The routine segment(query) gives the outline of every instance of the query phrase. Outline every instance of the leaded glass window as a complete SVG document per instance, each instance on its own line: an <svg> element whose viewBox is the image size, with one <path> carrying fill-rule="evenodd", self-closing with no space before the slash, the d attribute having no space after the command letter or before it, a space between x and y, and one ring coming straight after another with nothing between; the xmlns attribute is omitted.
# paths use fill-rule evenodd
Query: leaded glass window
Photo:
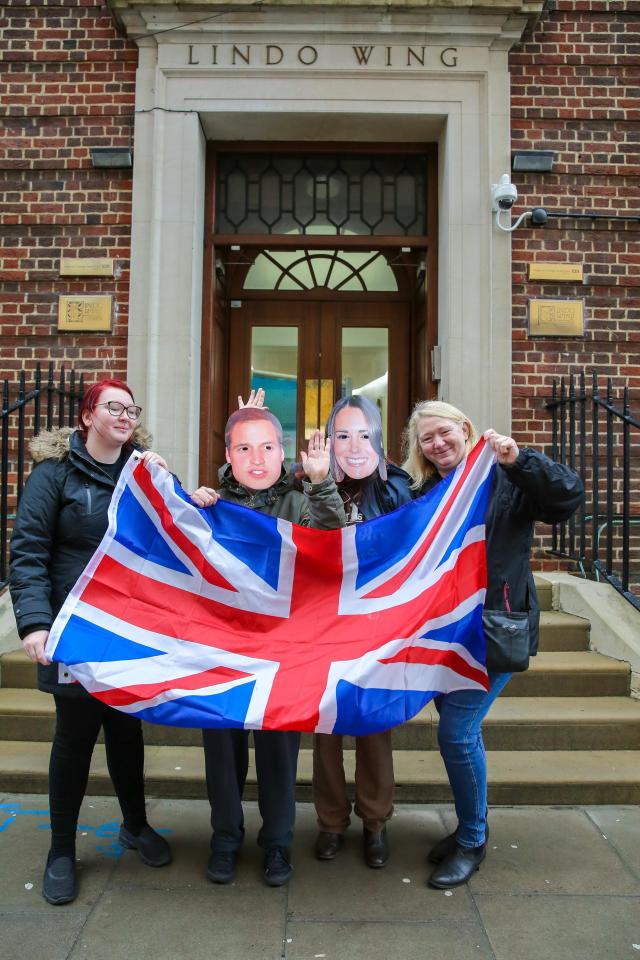
<svg viewBox="0 0 640 960"><path fill-rule="evenodd" d="M301 156L270 154L233 154L218 155L216 194L217 199L216 230L217 234L294 235L421 236L426 233L426 157L419 155L340 155L322 154Z"/></svg>

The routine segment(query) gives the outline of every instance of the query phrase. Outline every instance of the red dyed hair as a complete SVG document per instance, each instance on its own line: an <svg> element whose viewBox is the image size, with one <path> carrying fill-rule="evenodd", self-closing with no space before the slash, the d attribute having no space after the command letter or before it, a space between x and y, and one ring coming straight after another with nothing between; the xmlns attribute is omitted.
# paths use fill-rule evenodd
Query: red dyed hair
<svg viewBox="0 0 640 960"><path fill-rule="evenodd" d="M78 414L78 428L84 437L86 436L87 428L84 424L82 418L84 412L92 412L100 401L100 397L105 390L109 388L116 388L127 392L131 397L133 404L135 401L132 390L124 381L116 379L104 379L88 387L81 401Z"/></svg>

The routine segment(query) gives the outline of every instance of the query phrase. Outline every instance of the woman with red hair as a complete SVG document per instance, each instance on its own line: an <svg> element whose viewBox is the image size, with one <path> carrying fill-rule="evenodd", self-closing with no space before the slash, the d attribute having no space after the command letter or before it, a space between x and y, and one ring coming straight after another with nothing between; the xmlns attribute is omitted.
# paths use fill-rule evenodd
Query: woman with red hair
<svg viewBox="0 0 640 960"><path fill-rule="evenodd" d="M91 697L81 685L72 681L63 663L51 663L44 652L49 630L66 597L97 548L107 530L109 504L121 470L134 449L145 450L149 439L138 426L141 412L128 385L121 380L102 380L87 389L80 406L77 429L67 428L40 433L30 444L35 465L20 501L11 544L10 588L18 630L27 656L38 663L38 688L53 694L56 707L56 726L49 767L49 791L52 838L43 880L43 896L51 904L64 904L76 899L75 842L79 811L86 789L91 758L99 732L103 728L108 767L123 815L119 836L120 844L137 850L141 860L151 866L163 866L172 860L168 842L149 826L146 819L143 770L144 748L140 721ZM166 468L165 461L149 450L141 456Z"/></svg>

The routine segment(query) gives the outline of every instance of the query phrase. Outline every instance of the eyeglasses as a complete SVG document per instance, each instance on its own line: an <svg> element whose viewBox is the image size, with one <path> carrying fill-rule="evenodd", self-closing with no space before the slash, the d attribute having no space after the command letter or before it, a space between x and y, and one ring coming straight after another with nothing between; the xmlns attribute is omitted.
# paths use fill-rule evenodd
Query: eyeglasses
<svg viewBox="0 0 640 960"><path fill-rule="evenodd" d="M138 420L142 411L141 406L133 405L126 406L122 402L116 401L108 401L106 402L99 403L95 406L105 406L110 414L115 417L119 417L126 411L128 418L132 420Z"/></svg>

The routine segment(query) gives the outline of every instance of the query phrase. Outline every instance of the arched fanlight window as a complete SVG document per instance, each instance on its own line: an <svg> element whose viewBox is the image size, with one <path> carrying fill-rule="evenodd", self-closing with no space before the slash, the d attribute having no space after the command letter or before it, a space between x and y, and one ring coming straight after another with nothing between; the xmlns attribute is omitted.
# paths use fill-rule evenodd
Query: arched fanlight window
<svg viewBox="0 0 640 960"><path fill-rule="evenodd" d="M397 280L384 255L378 251L310 250L279 251L268 250L259 254L247 273L244 284L244 290L263 290L302 291L321 287L335 291L351 291L394 292L398 290Z"/></svg>

